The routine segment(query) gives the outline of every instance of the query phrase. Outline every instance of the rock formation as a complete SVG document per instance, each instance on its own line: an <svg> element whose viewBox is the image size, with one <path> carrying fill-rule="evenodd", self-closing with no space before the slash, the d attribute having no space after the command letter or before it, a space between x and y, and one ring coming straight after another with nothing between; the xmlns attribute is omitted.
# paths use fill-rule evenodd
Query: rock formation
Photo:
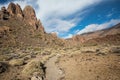
<svg viewBox="0 0 120 80"><path fill-rule="evenodd" d="M23 21L27 23L25 24L29 24L33 29L33 31L36 30L41 31L39 32L45 33L44 27L43 27L41 22L39 22L41 21L37 19L35 11L31 6L26 6L22 12L22 10L19 4L9 3L11 4L9 4L7 9L4 7L1 8L0 13L0 20L6 20L10 18L15 18L21 20L25 20Z"/></svg>
<svg viewBox="0 0 120 80"><path fill-rule="evenodd" d="M1 7L0 14L0 20L7 20L9 17L9 13L6 9L5 7Z"/></svg>
<svg viewBox="0 0 120 80"><path fill-rule="evenodd" d="M18 4L10 3L8 6L7 10L10 14L11 17L15 16L16 17L17 16L19 18L23 18L23 13L21 8Z"/></svg>
<svg viewBox="0 0 120 80"><path fill-rule="evenodd" d="M41 20L37 20L36 14L34 9L30 6L26 6L23 11L24 17L24 19L27 23L28 21L30 25L33 26L34 30L42 30L40 31L45 32L43 27L40 21Z"/></svg>
<svg viewBox="0 0 120 80"><path fill-rule="evenodd" d="M78 42L83 43L85 40L85 38L79 35L76 35L72 37L72 41L74 42Z"/></svg>

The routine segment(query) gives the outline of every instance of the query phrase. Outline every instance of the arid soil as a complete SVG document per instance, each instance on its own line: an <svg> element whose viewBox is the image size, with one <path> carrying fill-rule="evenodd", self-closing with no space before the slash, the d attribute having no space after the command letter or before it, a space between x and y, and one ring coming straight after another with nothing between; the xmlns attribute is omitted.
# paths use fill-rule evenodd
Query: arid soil
<svg viewBox="0 0 120 80"><path fill-rule="evenodd" d="M64 79L62 80L120 80L120 55L116 54L109 54L111 53L104 55L98 55L95 53L77 53L77 54L69 56L69 55L62 56L60 59L58 64L59 64L64 71L65 73Z"/></svg>

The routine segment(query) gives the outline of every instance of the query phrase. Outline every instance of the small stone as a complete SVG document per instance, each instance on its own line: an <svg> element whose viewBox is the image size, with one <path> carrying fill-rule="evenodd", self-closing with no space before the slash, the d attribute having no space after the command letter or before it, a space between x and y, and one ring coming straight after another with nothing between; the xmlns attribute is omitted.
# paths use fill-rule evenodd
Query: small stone
<svg viewBox="0 0 120 80"><path fill-rule="evenodd" d="M34 76L30 79L33 80L42 80L42 78L38 76Z"/></svg>

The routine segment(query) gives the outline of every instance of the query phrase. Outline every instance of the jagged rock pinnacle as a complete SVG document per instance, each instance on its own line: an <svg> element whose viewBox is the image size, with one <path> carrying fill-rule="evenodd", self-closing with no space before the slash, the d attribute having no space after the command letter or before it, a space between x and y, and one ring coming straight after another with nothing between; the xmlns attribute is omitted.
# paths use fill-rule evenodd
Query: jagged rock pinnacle
<svg viewBox="0 0 120 80"><path fill-rule="evenodd" d="M7 10L10 14L12 16L16 16L20 18L23 18L23 13L21 8L18 4L10 3L8 6Z"/></svg>

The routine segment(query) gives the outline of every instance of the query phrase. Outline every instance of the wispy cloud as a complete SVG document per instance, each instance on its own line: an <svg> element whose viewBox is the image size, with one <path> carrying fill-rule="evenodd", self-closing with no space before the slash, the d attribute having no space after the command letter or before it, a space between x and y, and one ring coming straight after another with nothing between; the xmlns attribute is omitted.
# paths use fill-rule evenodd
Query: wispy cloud
<svg viewBox="0 0 120 80"><path fill-rule="evenodd" d="M61 33L62 32L68 32L71 28L76 27L74 26L78 24L76 22L80 22L79 21L80 19L81 21L80 16L78 20L78 17L75 17L71 20L71 19L67 20L69 19L64 19L67 17L71 15L75 15L74 16L79 14L79 17L81 14L82 16L83 12L81 12L89 6L99 3L102 0L80 0L82 1L78 0L68 0L70 1L66 0L49 0L51 1L47 0L39 0L37 3L39 4L39 8L41 8L37 11L40 13L37 13L37 16L40 17L40 18L43 23L43 25L44 25L47 32L55 31L55 32L57 31ZM79 13L78 14L74 14L77 13L77 12L79 11ZM73 19L75 20L77 21L75 22L76 21L72 21Z"/></svg>
<svg viewBox="0 0 120 80"><path fill-rule="evenodd" d="M107 16L108 18L112 16L113 14L114 13L109 13Z"/></svg>
<svg viewBox="0 0 120 80"><path fill-rule="evenodd" d="M87 26L83 29L78 32L77 34L81 34L89 32L91 32L104 29L109 28L119 23L120 23L120 19L113 19L108 22L101 24L91 24Z"/></svg>
<svg viewBox="0 0 120 80"><path fill-rule="evenodd" d="M62 37L65 39L72 38L73 34L67 34L69 35Z"/></svg>

